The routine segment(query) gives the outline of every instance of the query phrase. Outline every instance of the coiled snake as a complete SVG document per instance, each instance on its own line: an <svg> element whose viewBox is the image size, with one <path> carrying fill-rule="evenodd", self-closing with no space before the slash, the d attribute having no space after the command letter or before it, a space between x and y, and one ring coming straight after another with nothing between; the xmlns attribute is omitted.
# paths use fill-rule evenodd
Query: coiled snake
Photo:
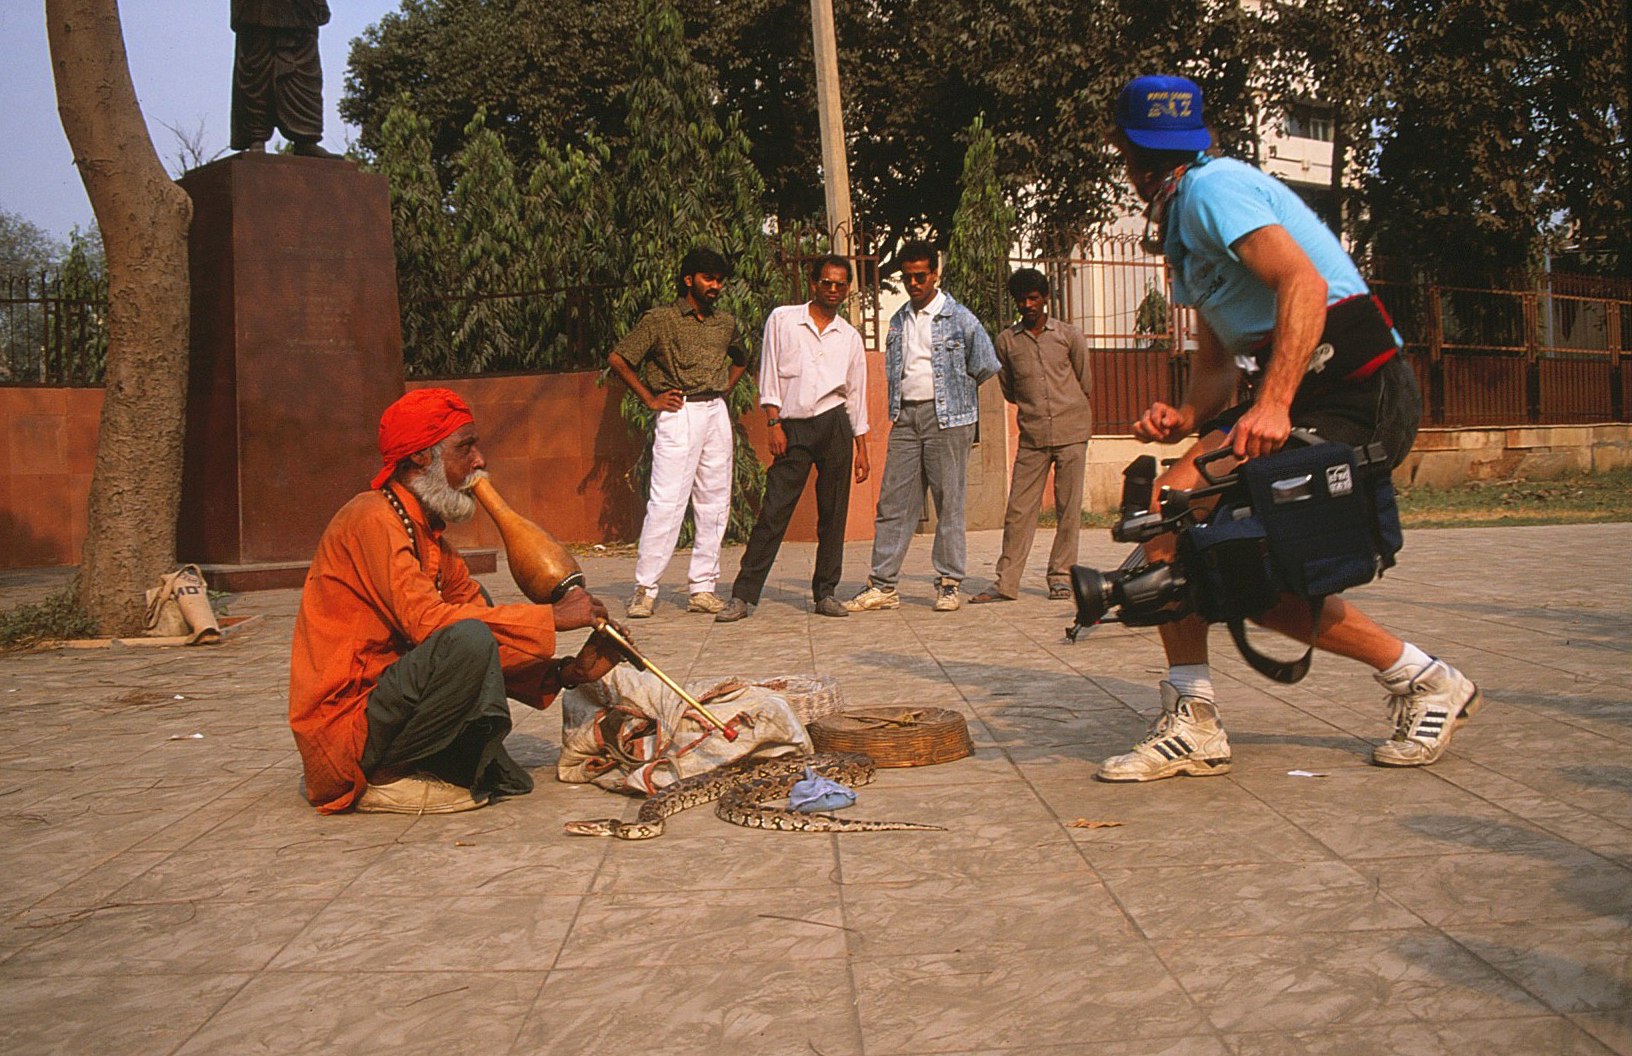
<svg viewBox="0 0 1632 1056"><path fill-rule="evenodd" d="M731 765L686 778L646 798L634 822L627 823L617 819L590 819L565 823L568 834L614 837L629 840L650 839L662 835L667 817L694 806L717 800L716 815L724 820L747 827L806 832L842 832L943 829L939 826L905 822L869 821L819 813L801 813L763 805L786 796L808 766L822 776L856 787L871 782L876 768L872 759L862 754L830 753L805 756L790 756L745 765Z"/></svg>

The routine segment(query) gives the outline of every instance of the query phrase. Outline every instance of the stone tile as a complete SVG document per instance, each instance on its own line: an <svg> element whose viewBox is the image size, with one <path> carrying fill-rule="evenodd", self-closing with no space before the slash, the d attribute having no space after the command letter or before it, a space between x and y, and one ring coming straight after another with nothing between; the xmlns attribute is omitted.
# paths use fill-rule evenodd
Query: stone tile
<svg viewBox="0 0 1632 1056"><path fill-rule="evenodd" d="M707 897L723 897L707 893L789 886L815 886L836 881L836 841L844 837L821 834L779 833L740 829L711 818L721 828L680 836L670 833L654 841L606 840L593 845L604 849L605 856L594 882L596 893L655 894L667 891L687 891Z"/></svg>
<svg viewBox="0 0 1632 1056"><path fill-rule="evenodd" d="M1092 872L1084 868L1068 872L1014 875L996 878L931 880L897 884L853 884L843 889L844 919L854 954L863 957L946 954L978 949L994 956L1039 949L1086 946L1099 941L1114 943L1134 941L1137 937L1122 910Z"/></svg>
<svg viewBox="0 0 1632 1056"><path fill-rule="evenodd" d="M1203 1008L1214 1026L1227 1034L1249 1031L1293 1032L1318 1024L1323 1029L1381 1030L1392 1024L1473 1020L1542 1014L1547 1010L1510 981L1452 941L1429 929L1405 931L1311 932L1296 935L1214 936L1159 942L1156 949L1192 999Z"/></svg>
<svg viewBox="0 0 1632 1056"><path fill-rule="evenodd" d="M1107 1040L1186 1038L1207 1027L1204 1016L1152 952L1142 943L1096 942L1086 946L1044 948L998 954L981 949L950 953L865 958L855 961L858 1008L869 1055L1075 1045L1086 1047Z"/></svg>
<svg viewBox="0 0 1632 1056"><path fill-rule="evenodd" d="M1405 1052L1416 1056L1463 1056L1470 1052L1500 1056L1531 1056L1542 1053L1559 1056L1599 1056L1605 1050L1584 1029L1558 1018L1494 1018L1452 1022L1418 1023L1394 1023L1333 1029L1325 1027L1278 1034L1229 1034L1225 1039L1233 1056L1396 1056Z"/></svg>
<svg viewBox="0 0 1632 1056"><path fill-rule="evenodd" d="M177 899L142 902L113 901L72 909L32 909L21 926L38 929L41 937L4 962L7 977L74 975L123 976L254 972L263 968L319 912L322 902L284 899L255 902L235 902Z"/></svg>
<svg viewBox="0 0 1632 1056"><path fill-rule="evenodd" d="M508 1049L543 983L543 972L269 972L258 975L232 997L177 1052L179 1056L213 1056L220 1053L277 1056L293 1053L369 1053L434 1056L464 1052L502 1053Z"/></svg>
<svg viewBox="0 0 1632 1056"><path fill-rule="evenodd" d="M1530 920L1521 923L1448 928L1446 933L1558 1012L1632 1011L1632 922L1623 916L1574 921Z"/></svg>
<svg viewBox="0 0 1632 1056"><path fill-rule="evenodd" d="M8 972L0 996L0 1051L11 1053L117 1053L123 1056L168 1056L247 982L249 976L241 974L168 974L160 978L142 974L103 974L72 977L17 977Z"/></svg>
<svg viewBox="0 0 1632 1056"><path fill-rule="evenodd" d="M671 1056L717 1056L724 1053L820 1053L824 1056L860 1056L863 1050L849 971L841 960L810 960L788 965L760 962L700 962L681 971L654 971L647 967L593 968L552 971L510 1051L517 1055L549 1052L550 1056L598 1056L618 1052L662 1052Z"/></svg>
<svg viewBox="0 0 1632 1056"><path fill-rule="evenodd" d="M291 939L268 967L274 971L435 972L546 971L554 964L581 900L575 895L540 894L522 897L402 897L386 903L368 894L355 894L329 902Z"/></svg>
<svg viewBox="0 0 1632 1056"><path fill-rule="evenodd" d="M1621 1010L1613 1012L1593 1013L1571 1015L1569 1019L1603 1044L1612 1052L1620 1054L1632 1054L1632 1011Z"/></svg>
<svg viewBox="0 0 1632 1056"><path fill-rule="evenodd" d="M1375 882L1341 861L1228 865L1209 865L1200 877L1194 867L1101 870L1104 881L1139 930L1151 939L1289 934L1313 931L1336 933L1409 927L1417 923L1414 916L1377 889Z"/></svg>
<svg viewBox="0 0 1632 1056"><path fill-rule="evenodd" d="M722 893L676 890L661 894L591 894L582 901L556 966L562 969L629 966L688 966L710 961L787 963L844 956L846 935L836 887L803 887L790 885L763 890Z"/></svg>
<svg viewBox="0 0 1632 1056"><path fill-rule="evenodd" d="M1549 919L1564 921L1610 916L1632 917L1632 873L1624 866L1562 843L1544 856L1529 857L1500 853L1449 854L1428 860L1378 861L1356 865L1368 876L1374 878L1384 893L1438 927L1528 921L1543 907Z"/></svg>

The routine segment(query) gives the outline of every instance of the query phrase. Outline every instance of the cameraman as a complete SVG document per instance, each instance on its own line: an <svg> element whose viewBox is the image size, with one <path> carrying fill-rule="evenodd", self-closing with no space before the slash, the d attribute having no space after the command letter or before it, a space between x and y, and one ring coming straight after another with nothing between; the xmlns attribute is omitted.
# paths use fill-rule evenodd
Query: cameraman
<svg viewBox="0 0 1632 1056"><path fill-rule="evenodd" d="M1147 203L1146 248L1168 257L1176 301L1196 307L1200 330L1188 388L1180 407L1155 402L1132 428L1146 442L1175 443L1195 432L1201 437L1156 485L1191 489L1202 484L1195 457L1228 445L1241 460L1278 451L1295 426L1355 447L1379 440L1397 465L1410 450L1422 408L1414 374L1399 352L1399 338L1338 240L1284 184L1239 161L1208 155L1212 137L1203 120L1201 91L1191 80L1171 76L1143 76L1128 83L1117 100L1115 141L1134 189ZM1482 701L1477 686L1448 664L1395 637L1336 596L1322 607L1314 646L1370 665L1388 693L1394 736L1373 750L1373 763L1386 766L1419 766L1434 763ZM1206 622L1194 615L1159 627L1170 669L1161 685L1162 715L1132 751L1105 760L1097 775L1104 781L1149 781L1179 775L1210 776L1230 770L1230 748L1219 718L1208 662ZM1312 639L1308 601L1287 594L1255 621L1306 643ZM1148 558L1171 560L1175 541L1170 534L1145 545ZM1250 399L1226 410L1244 375Z"/></svg>

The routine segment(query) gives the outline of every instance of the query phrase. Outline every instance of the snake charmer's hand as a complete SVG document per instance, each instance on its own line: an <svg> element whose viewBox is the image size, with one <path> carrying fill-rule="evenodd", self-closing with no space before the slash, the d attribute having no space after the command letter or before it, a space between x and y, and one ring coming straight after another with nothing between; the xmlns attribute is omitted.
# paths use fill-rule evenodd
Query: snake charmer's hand
<svg viewBox="0 0 1632 1056"><path fill-rule="evenodd" d="M553 605L554 625L558 632L596 626L608 619L608 610L604 603L584 589L575 588Z"/></svg>
<svg viewBox="0 0 1632 1056"><path fill-rule="evenodd" d="M561 674L563 681L575 684L600 680L625 658L608 637L598 634L591 634L577 654L564 665Z"/></svg>

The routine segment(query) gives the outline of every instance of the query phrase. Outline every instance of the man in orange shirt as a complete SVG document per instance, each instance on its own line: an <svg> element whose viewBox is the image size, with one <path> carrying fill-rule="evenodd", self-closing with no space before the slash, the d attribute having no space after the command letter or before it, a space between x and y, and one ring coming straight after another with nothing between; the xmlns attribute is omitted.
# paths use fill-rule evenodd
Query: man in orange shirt
<svg viewBox="0 0 1632 1056"><path fill-rule="evenodd" d="M449 389L411 391L386 409L379 424L382 465L369 490L350 500L326 527L307 577L293 635L289 721L304 764L303 793L320 812L450 813L483 807L492 795L525 794L533 781L502 746L511 724L506 697L543 709L560 689L601 678L618 660L596 635L572 658L555 658L555 632L590 627L608 617L603 603L578 589L555 605L492 605L442 531L448 524L470 519L476 504L469 490L484 468L471 409Z"/></svg>

